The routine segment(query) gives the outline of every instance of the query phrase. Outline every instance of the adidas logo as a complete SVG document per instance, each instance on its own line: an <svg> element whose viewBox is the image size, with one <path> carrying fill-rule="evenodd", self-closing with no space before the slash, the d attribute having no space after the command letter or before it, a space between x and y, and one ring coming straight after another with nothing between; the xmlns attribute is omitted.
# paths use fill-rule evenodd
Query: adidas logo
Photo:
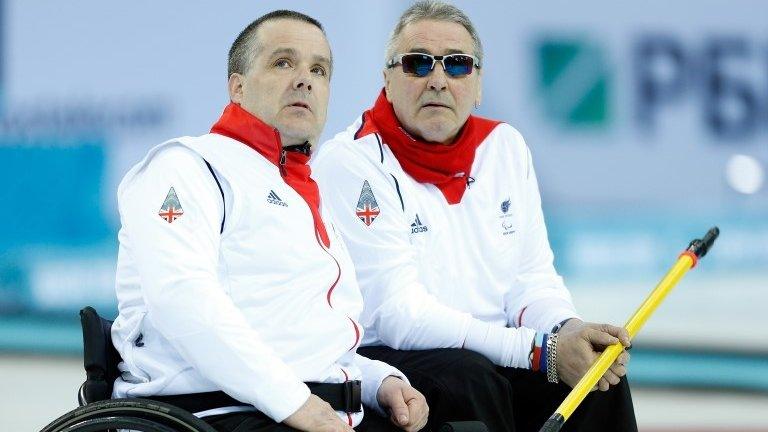
<svg viewBox="0 0 768 432"><path fill-rule="evenodd" d="M285 207L287 207L287 204L282 201L273 190L270 190L270 192L267 198L267 202L273 204Z"/></svg>
<svg viewBox="0 0 768 432"><path fill-rule="evenodd" d="M426 232L428 231L428 227L421 222L419 217L417 213L415 219L415 220L411 225L411 233L414 234L419 233Z"/></svg>

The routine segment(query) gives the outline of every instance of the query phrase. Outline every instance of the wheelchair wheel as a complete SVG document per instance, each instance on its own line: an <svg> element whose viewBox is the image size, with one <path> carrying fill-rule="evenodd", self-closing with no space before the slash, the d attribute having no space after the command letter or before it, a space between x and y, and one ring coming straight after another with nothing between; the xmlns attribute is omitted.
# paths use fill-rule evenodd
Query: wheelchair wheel
<svg viewBox="0 0 768 432"><path fill-rule="evenodd" d="M176 432L174 429L151 421L133 417L103 417L83 421L72 425L61 431L64 432L97 432L122 430L126 430L141 432Z"/></svg>
<svg viewBox="0 0 768 432"><path fill-rule="evenodd" d="M93 432L123 429L147 432L216 432L211 426L188 412L177 407L165 403L144 399L114 399L91 403L69 412L55 420L39 432Z"/></svg>

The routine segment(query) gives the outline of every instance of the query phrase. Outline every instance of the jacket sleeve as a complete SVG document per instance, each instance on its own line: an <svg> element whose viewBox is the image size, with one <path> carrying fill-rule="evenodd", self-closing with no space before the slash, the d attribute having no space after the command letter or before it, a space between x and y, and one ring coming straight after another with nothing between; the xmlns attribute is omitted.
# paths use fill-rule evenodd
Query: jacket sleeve
<svg viewBox="0 0 768 432"><path fill-rule="evenodd" d="M523 188L525 196L526 218L523 232L521 259L514 285L505 298L507 321L510 326L532 328L542 332L549 332L555 325L564 320L578 317L569 292L554 267L554 256L549 243L541 205L541 200L536 175L534 170L530 151L525 146L526 164L519 172L523 177ZM515 130L518 139L522 142L522 138Z"/></svg>
<svg viewBox="0 0 768 432"><path fill-rule="evenodd" d="M118 194L121 220L137 262L145 302L154 327L168 340L179 355L205 377L234 398L251 404L279 423L301 407L309 396L309 389L283 361L262 340L227 294L218 277L221 220L223 209L222 198L214 179L201 158L190 150L177 144L161 150L121 184ZM158 214L171 188L175 191L183 214L170 222Z"/></svg>
<svg viewBox="0 0 768 432"><path fill-rule="evenodd" d="M360 322L367 328L373 328L381 341L394 349L468 348L484 354L495 363L504 366L528 367L527 357L534 334L533 330L495 327L474 318L470 314L453 309L439 302L419 280L419 271L409 237L409 223L406 219L394 180L374 162L335 145L347 143L330 141L322 145L326 147L313 163L314 176L318 182L324 202L340 229L354 263L357 277L364 299L364 307ZM363 185L367 181L370 186L379 209L379 214L370 225L366 225L355 213Z"/></svg>

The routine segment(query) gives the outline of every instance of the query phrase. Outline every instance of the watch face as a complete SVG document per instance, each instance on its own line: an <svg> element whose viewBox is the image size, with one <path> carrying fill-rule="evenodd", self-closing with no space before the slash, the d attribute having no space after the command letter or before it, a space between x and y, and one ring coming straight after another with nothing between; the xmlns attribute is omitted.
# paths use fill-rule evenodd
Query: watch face
<svg viewBox="0 0 768 432"><path fill-rule="evenodd" d="M564 324L572 318L570 318L565 320L564 320L557 324L552 328L551 333L558 333Z"/></svg>

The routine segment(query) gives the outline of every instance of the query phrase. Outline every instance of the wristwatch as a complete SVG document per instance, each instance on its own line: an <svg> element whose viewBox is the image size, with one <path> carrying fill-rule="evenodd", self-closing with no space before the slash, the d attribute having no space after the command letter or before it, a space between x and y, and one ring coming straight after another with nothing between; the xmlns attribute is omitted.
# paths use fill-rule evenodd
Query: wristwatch
<svg viewBox="0 0 768 432"><path fill-rule="evenodd" d="M558 333L564 325L564 324L572 319L577 319L574 317L570 318L568 318L560 322L553 327L550 333Z"/></svg>

